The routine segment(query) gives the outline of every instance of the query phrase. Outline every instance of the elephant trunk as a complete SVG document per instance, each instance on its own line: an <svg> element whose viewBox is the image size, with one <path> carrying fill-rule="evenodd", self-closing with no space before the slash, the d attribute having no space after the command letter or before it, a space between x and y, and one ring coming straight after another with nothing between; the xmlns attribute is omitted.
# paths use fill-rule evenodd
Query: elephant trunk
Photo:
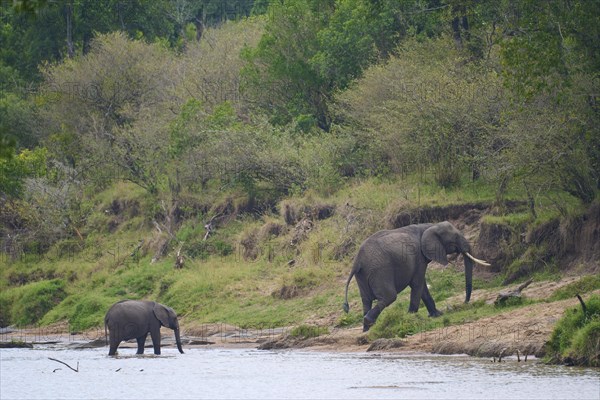
<svg viewBox="0 0 600 400"><path fill-rule="evenodd" d="M468 303L470 300L472 289L472 280L473 266L473 262L470 258L463 254L465 269L465 292L466 296L465 299L465 303Z"/></svg>
<svg viewBox="0 0 600 400"><path fill-rule="evenodd" d="M179 352L183 354L184 352L182 348L180 336L180 331L179 326L177 326L174 331L175 333L176 344L179 351Z"/></svg>

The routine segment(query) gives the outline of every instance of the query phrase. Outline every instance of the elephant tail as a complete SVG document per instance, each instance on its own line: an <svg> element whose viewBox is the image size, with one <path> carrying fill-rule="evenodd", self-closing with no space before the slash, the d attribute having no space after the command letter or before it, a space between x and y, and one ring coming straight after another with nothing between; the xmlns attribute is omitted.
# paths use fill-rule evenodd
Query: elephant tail
<svg viewBox="0 0 600 400"><path fill-rule="evenodd" d="M343 304L343 309L345 313L348 313L350 308L348 301L348 290L350 282L355 274L356 273L356 269L355 271L354 267L347 281L345 289L345 300Z"/></svg>

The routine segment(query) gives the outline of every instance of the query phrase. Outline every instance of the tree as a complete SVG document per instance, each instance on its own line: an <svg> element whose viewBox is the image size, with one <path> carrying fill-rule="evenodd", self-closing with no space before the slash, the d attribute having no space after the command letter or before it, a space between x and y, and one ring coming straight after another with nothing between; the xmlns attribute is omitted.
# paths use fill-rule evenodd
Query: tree
<svg viewBox="0 0 600 400"><path fill-rule="evenodd" d="M152 191L156 189L156 177L150 170L146 170L137 152L143 148L143 144L159 138L155 129L140 137L128 130L136 121L143 119L156 120L169 111L166 105L177 83L173 80L171 55L168 50L159 45L130 40L122 32L100 36L92 42L89 54L49 67L44 71L45 81L42 87L42 97L45 101L44 114L49 127L55 133L72 138L79 143L73 148L77 151L69 155L72 159L72 165L82 171L86 170L92 173L111 171ZM152 146L160 148L161 140L156 140Z"/></svg>
<svg viewBox="0 0 600 400"><path fill-rule="evenodd" d="M547 2L538 2L531 0L522 0L505 9L506 23L511 33L501 43L504 76L508 88L517 95L518 113L528 120L537 121L539 130L535 130L546 144L541 148L551 152L540 159L540 163L532 167L537 171L546 170L554 186L565 190L586 203L594 200L596 191L600 186L600 154L598 150L600 143L600 134L597 128L600 121L597 104L598 76L600 69L600 29L597 22L600 17L600 3L581 0L566 2L555 1ZM540 108L540 103L551 114L547 115ZM544 114L543 121L535 116ZM538 150L531 154L544 154Z"/></svg>
<svg viewBox="0 0 600 400"><path fill-rule="evenodd" d="M323 129L328 129L330 122L327 107L328 85L310 61L319 49L317 32L325 26L332 11L332 1L291 0L282 3L272 2L268 11L268 20L262 37L256 48L246 50L244 54L248 63L243 72L245 78L246 92L257 108L268 112L272 117L272 121L279 124L286 124L300 116L307 115L314 119L314 123Z"/></svg>
<svg viewBox="0 0 600 400"><path fill-rule="evenodd" d="M366 71L364 76L352 88L336 96L338 119L345 124L347 134L354 136L359 150L363 154L362 169L367 169L374 173L409 173L419 171L432 172L436 182L444 187L459 184L463 172L470 171L473 179L478 179L486 165L486 157L491 153L490 144L497 131L504 101L500 79L494 69L486 65L468 64L465 55L453 45L453 41L448 36L437 39L421 40L407 40L389 60L386 64L373 66Z"/></svg>
<svg viewBox="0 0 600 400"><path fill-rule="evenodd" d="M264 18L253 17L234 22L225 22L217 28L206 28L201 41L187 44L185 50L180 59L177 79L181 84L176 95L185 103L190 97L202 103L204 110L209 113L218 105L226 101L233 105L238 115L248 118L250 104L241 92L242 79L241 70L244 64L241 53L245 48L256 46L261 37L264 26Z"/></svg>

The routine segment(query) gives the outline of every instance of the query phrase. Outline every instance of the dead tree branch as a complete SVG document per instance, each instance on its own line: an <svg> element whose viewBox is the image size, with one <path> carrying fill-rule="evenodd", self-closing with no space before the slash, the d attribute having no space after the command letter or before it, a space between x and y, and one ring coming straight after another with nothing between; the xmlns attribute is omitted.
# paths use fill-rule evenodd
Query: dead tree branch
<svg viewBox="0 0 600 400"><path fill-rule="evenodd" d="M521 298L521 291L531 284L533 281L533 279L529 279L529 280L520 285L517 289L511 291L499 293L494 303L496 305L502 305L507 302L510 298Z"/></svg>
<svg viewBox="0 0 600 400"><path fill-rule="evenodd" d="M76 369L72 367L66 363L57 359L56 359L49 357L48 358L48 359L62 364L66 366L75 372L79 372L78 370L79 366L79 362L77 362L77 367ZM56 371L56 370L57 369L53 370Z"/></svg>
<svg viewBox="0 0 600 400"><path fill-rule="evenodd" d="M220 217L221 215L222 214L218 214L214 216L213 216L207 224L205 224L206 233L203 239L203 241L206 241L211 233L215 230L215 226L213 224L216 218Z"/></svg>
<svg viewBox="0 0 600 400"><path fill-rule="evenodd" d="M175 265L175 269L182 269L184 265L185 259L185 258L181 253L181 251L185 242L181 242L179 248L176 253Z"/></svg>

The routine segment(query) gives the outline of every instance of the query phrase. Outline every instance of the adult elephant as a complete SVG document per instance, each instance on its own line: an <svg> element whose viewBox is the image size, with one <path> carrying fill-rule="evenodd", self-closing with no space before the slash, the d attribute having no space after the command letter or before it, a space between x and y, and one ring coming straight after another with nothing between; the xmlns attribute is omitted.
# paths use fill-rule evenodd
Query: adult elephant
<svg viewBox="0 0 600 400"><path fill-rule="evenodd" d="M115 355L120 342L136 338L138 347L136 354L143 354L145 343L148 333L150 333L154 349L154 354L159 355L161 352L161 343L160 329L162 325L174 330L177 347L180 353L183 353L180 337L180 330L176 312L171 308L162 304L151 301L144 301L124 300L118 302L111 306L105 317L105 332L107 328L110 335L109 344L109 355Z"/></svg>
<svg viewBox="0 0 600 400"><path fill-rule="evenodd" d="M470 244L465 238L451 223L446 221L438 223L416 224L392 230L379 231L365 240L359 249L350 275L346 284L344 310L349 312L348 295L348 287L352 277L356 276L362 300L364 316L363 331L367 331L375 322L382 310L396 300L397 294L410 285L411 290L409 312L417 312L422 299L431 317L438 316L442 314L436 307L425 281L426 269L429 262L434 261L447 266L447 254L462 253L464 257L466 288L466 303L470 300L472 288L472 278L473 262L488 266L491 265L472 257ZM374 300L378 300L375 307L371 307Z"/></svg>

